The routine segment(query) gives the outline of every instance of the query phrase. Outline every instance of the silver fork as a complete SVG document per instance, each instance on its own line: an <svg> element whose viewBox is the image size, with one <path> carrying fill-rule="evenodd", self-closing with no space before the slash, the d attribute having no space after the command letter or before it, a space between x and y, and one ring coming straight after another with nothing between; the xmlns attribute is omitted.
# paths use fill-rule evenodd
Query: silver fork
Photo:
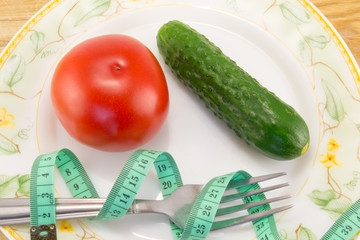
<svg viewBox="0 0 360 240"><path fill-rule="evenodd" d="M181 228L185 227L186 221L192 205L205 185L184 185L178 188L167 198L163 200L135 200L129 209L128 214L149 213L158 213L167 215L175 224ZM105 201L105 198L56 198L56 219L61 220L81 218L88 218L97 216ZM30 223L30 202L29 198L0 198L0 226L20 224ZM238 216L223 220L215 220L212 226L211 230L232 226L252 221L277 213L284 211L292 207L291 204L281 207L248 215ZM216 217L267 204L284 199L291 198L287 195L264 200L247 203L243 203L232 206L220 207L216 213ZM228 202L288 186L288 182L241 193L225 194L221 199L221 203ZM226 189L226 193L229 193L233 189L276 178L284 175L287 173L276 173L247 179L239 181Z"/></svg>

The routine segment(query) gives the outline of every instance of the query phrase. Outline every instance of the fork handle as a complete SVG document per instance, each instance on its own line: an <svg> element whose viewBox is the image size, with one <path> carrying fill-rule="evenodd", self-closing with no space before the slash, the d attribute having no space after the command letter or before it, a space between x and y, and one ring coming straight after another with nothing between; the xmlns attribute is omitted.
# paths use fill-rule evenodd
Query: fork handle
<svg viewBox="0 0 360 240"><path fill-rule="evenodd" d="M56 210L56 220L66 220L80 218L85 218L96 217L103 206L102 199L96 199L93 201L77 201L73 199L64 199L57 201ZM0 207L0 226L30 223L30 207L25 205L21 205L17 206L12 205L11 207L3 206ZM153 200L142 200L136 199L132 204L128 210L127 214L134 214L150 212L154 212L153 207L151 207L159 201Z"/></svg>
<svg viewBox="0 0 360 240"><path fill-rule="evenodd" d="M104 204L106 200L106 198L55 198L55 201L56 205L63 204ZM30 206L30 198L0 198L0 207L26 206Z"/></svg>
<svg viewBox="0 0 360 240"><path fill-rule="evenodd" d="M91 212L86 212L70 213L58 214L56 215L56 219L57 221L62 220L66 220L84 218L88 218L95 217L98 215L99 211L95 211ZM12 218L4 219L0 219L0 226L14 225L21 224L29 224L30 222L30 216L26 217Z"/></svg>

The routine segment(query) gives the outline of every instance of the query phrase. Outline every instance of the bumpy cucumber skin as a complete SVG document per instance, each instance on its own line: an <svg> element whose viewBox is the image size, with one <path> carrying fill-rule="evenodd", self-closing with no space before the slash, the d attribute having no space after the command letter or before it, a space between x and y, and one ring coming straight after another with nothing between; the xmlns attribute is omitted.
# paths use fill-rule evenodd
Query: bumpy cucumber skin
<svg viewBox="0 0 360 240"><path fill-rule="evenodd" d="M157 44L161 55L174 74L201 99L210 110L241 138L253 148L271 158L281 160L288 160L296 158L305 153L309 145L309 130L304 120L295 110L261 85L252 77L242 69L232 60L221 52L222 51L205 37L189 26L179 21L174 20L163 25L157 33Z"/></svg>

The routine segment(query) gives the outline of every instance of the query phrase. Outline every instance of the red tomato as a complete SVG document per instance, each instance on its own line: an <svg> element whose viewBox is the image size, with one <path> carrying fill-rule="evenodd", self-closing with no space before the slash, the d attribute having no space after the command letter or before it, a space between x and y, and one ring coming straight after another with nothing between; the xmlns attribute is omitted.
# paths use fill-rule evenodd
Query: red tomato
<svg viewBox="0 0 360 240"><path fill-rule="evenodd" d="M165 120L168 112L169 102L168 90L164 74L157 60L148 48L136 39L122 35L105 35L87 40L74 47L60 61L54 73L51 88L51 96L56 115L67 132L74 138L87 145L103 151L125 151L133 149L144 144L154 137L161 127Z"/></svg>

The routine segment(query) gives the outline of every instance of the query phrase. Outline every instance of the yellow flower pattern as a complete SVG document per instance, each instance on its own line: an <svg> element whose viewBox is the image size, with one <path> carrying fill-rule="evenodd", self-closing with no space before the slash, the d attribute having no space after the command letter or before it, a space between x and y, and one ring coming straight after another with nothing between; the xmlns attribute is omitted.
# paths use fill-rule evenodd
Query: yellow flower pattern
<svg viewBox="0 0 360 240"><path fill-rule="evenodd" d="M64 220L60 222L60 229L59 227L60 232L74 232L74 230L70 222L66 220Z"/></svg>
<svg viewBox="0 0 360 240"><path fill-rule="evenodd" d="M342 166L342 163L337 160L335 154L333 154L330 152L329 152L325 155L327 156L322 155L320 160L321 164L322 162L326 168L330 168L334 166L334 165L338 166Z"/></svg>
<svg viewBox="0 0 360 240"><path fill-rule="evenodd" d="M340 146L339 144L334 138L330 138L330 140L327 146L328 151L332 152L333 151L337 150Z"/></svg>
<svg viewBox="0 0 360 240"><path fill-rule="evenodd" d="M11 129L15 127L15 123L12 121L16 118L13 115L9 114L7 114L7 110L3 107L1 108L0 109L0 127L3 128L7 129Z"/></svg>
<svg viewBox="0 0 360 240"><path fill-rule="evenodd" d="M334 166L342 167L340 166L344 165L339 161L337 160L336 156L336 152L340 146L340 145L334 138L330 138L330 139L327 145L327 151L326 155L322 154L320 156L320 162L323 163L326 168L330 168Z"/></svg>
<svg viewBox="0 0 360 240"><path fill-rule="evenodd" d="M296 38L299 44L297 44L295 50L299 50L299 45L303 44L300 50L304 52L304 54L299 51L300 55L295 56L305 64L314 73L312 78L308 77L315 93L317 97L320 91L321 96L325 92L319 87L317 87L315 92L315 85L322 76L322 72L316 75L317 67L320 66L322 71L327 68L339 78L339 83L343 84L345 88L351 96L349 89L352 90L352 86L348 88L347 83L348 82L341 78L348 75L342 73L347 72L348 66L354 76L358 76L358 72L353 62L349 56L349 51L343 47L343 43L336 41L329 41L333 36L337 36L336 32L329 25L327 21L323 19L319 13L307 1L297 0L284 1L285 4L281 3L275 4L277 0L271 1L273 2L261 1L263 2L259 8L262 12L255 12L256 8L250 8L255 14L249 11L247 17L255 22L258 17L262 14L262 18L258 18L261 20L268 19L279 21L262 21L258 23L263 25L264 29L268 32L272 33L272 24L282 21L279 17L282 12L284 19L284 23L295 32L291 36L291 41ZM34 32L34 25L37 31L47 33L49 27L45 24L39 24L42 18L42 22L52 20L52 28L57 27L60 29L65 18L71 10L66 11L68 6L65 8L61 5L62 1L56 0L37 13L34 17L12 41L11 44L17 43L18 48L37 45L35 51L25 51L25 53L35 52L37 54L34 57L30 55L24 55L25 59L30 56L33 60L29 61L38 64L37 61L44 61L43 56L48 55L51 49L49 46L52 44L58 44L57 39L61 39L64 40L64 46L67 46L65 41L69 38L65 34L65 30L63 35L60 35L60 30L58 33L59 36L55 38L54 42L43 41L41 37L30 38L32 43L36 42L36 44L29 44L29 38L31 32ZM331 188L337 195L336 199L345 197L341 189L342 183L335 182L336 178L331 176L332 171L336 171L339 167L343 165L339 160L345 160L346 158L336 153L341 146L334 138L330 138L330 140L323 142L325 145L319 158L316 159L323 170L327 170L328 177L327 181ZM0 106L0 139L11 143L6 146L14 146L18 150L14 152L20 153L19 146L17 143L18 138L13 139L14 134L9 131L5 135L1 131L2 130L14 129L16 126L20 129L22 124L18 115L16 115L16 125L15 123L15 117L12 115L7 113L7 110L14 114L11 110ZM65 220L57 223L58 230L70 238L83 239L103 239L95 233L84 224L79 221L70 222ZM345 109L342 108L342 103L343 99L333 98L331 104L337 107L332 107L324 103L325 106L321 117L324 118L324 113L328 113L328 117L333 118L340 124L339 118L340 119L351 116L351 112L347 111L345 115ZM111 4L105 15L106 19L111 19L106 16L113 13L110 11L115 8L115 14L117 14L124 9L122 5L125 2L132 2L136 4L123 5L127 7L135 6L134 10L141 5L136 3L151 4L157 0L129 0L127 1L113 1L118 4ZM334 55L332 51L329 52L329 49L335 49L337 54L340 49L340 55L344 57L345 61L345 64L338 64L337 69L332 69L330 64L327 62L319 62L331 53L330 57ZM242 15L239 11L237 1L211 1L217 4L212 5L213 3L210 4L213 9L223 9L222 5L218 6L218 2L223 2L227 4L225 10L238 15ZM98 16L106 12L100 8L104 8L104 4L92 4L92 6L101 7L96 9L86 6L85 5L84 14L86 9L88 13L81 16ZM28 231L16 230L10 227L3 228L10 233L13 237L16 233L16 239L28 238ZM22 83L17 79L6 82L10 88L9 91L3 91L3 94L9 94L20 99L26 100L25 98L13 92L12 85ZM323 134L331 132L333 134L338 126L330 126L323 118L324 130ZM13 52L17 52L15 48L8 48L6 53L0 56L0 64L5 62L9 55L8 54ZM307 237L311 238L312 234L308 229L302 227L303 233L300 232L300 226L296 232L296 239L301 237L302 234L306 233ZM323 88L331 89L326 93L329 95L329 99L334 96L333 91L328 85L323 84ZM289 42L285 33L283 39L283 35L279 35L279 39L285 44ZM304 9L306 11L296 11L292 12L294 3L300 6L300 10ZM22 76L24 72L25 67L23 68L13 68L16 69L20 69L15 76ZM74 31L68 31L72 34L69 37L78 36L74 34L79 34L75 27ZM22 63L21 58L17 57L13 63ZM314 22L318 25L313 35L311 30L314 30L313 26ZM360 163L360 143L358 149L358 158ZM303 30L305 29L309 36L305 36L301 30ZM71 9L78 9L73 7L80 1L74 1L74 5ZM360 232L357 232L356 237L350 238L353 240L359 236ZM54 14L56 12L64 15L59 18L58 15ZM27 71L23 78L25 79L30 71ZM99 21L103 22L105 18L99 18ZM80 34L84 31L79 26ZM346 150L345 141L342 149ZM56 19L51 18L52 15L56 15ZM30 64L26 64L26 68L31 67ZM41 94L42 89L36 94L37 95ZM346 70L343 69L342 65L346 66ZM301 38L297 39L295 33ZM7 134L12 135L11 137L6 137ZM275 11L269 11L272 7ZM38 78L41 84L42 78ZM345 163L347 168L350 164ZM355 95L353 99L358 100ZM311 25L306 25L310 21ZM338 70L342 70L340 75ZM308 184L312 181L309 179ZM303 149L305 151L308 146ZM284 233L288 234L284 229ZM331 45L328 48L327 44ZM307 54L308 51L312 54ZM351 85L354 82L350 81ZM254 15L256 18L252 19ZM91 18L87 17L86 20ZM334 82L338 83L335 79ZM331 38L328 40L328 36ZM41 50L38 53L37 50ZM75 235L72 237L69 235Z"/></svg>

